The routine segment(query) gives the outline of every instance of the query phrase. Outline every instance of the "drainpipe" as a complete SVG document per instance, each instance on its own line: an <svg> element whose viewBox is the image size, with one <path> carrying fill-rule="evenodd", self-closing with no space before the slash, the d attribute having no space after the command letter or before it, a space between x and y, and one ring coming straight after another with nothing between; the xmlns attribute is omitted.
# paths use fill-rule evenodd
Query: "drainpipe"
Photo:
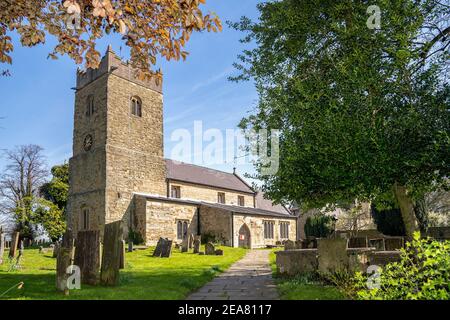
<svg viewBox="0 0 450 320"><path fill-rule="evenodd" d="M201 228L200 223L201 225L200 216L200 207L197 207L197 235L200 236L201 234Z"/></svg>
<svg viewBox="0 0 450 320"><path fill-rule="evenodd" d="M234 247L234 212L231 212L231 247Z"/></svg>

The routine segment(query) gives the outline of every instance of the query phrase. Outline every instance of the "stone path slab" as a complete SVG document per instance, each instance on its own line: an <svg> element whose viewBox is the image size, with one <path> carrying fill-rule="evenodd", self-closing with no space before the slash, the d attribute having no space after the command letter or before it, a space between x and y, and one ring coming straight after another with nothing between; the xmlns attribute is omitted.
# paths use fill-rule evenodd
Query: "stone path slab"
<svg viewBox="0 0 450 320"><path fill-rule="evenodd" d="M272 271L269 262L269 256L270 250L252 250L247 253L245 257L232 265L228 270L221 274L196 292L188 296L187 300L278 300L279 298L275 283L272 277Z"/></svg>

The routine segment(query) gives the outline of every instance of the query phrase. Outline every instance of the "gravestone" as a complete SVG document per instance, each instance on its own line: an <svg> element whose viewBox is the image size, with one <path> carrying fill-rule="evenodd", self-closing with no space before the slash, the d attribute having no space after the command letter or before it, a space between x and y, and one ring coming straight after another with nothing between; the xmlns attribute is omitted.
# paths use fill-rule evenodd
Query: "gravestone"
<svg viewBox="0 0 450 320"><path fill-rule="evenodd" d="M133 242L129 240L128 245L128 252L133 252Z"/></svg>
<svg viewBox="0 0 450 320"><path fill-rule="evenodd" d="M70 275L66 273L68 267L73 264L74 254L74 241L72 233L70 230L67 230L64 235L60 246L58 250L56 268L56 287L58 291L62 292L66 295L70 294L69 293L69 289L67 286L67 281Z"/></svg>
<svg viewBox="0 0 450 320"><path fill-rule="evenodd" d="M101 273L100 278L102 285L113 286L117 285L119 280L119 272L122 256L123 248L122 244L123 232L122 221L119 221L111 223L105 225L103 241L103 248L101 264Z"/></svg>
<svg viewBox="0 0 450 320"><path fill-rule="evenodd" d="M191 234L190 233L188 245L188 249L192 249L194 244L194 236Z"/></svg>
<svg viewBox="0 0 450 320"><path fill-rule="evenodd" d="M218 249L216 250L215 251L215 255L222 256L224 255L224 253L222 249Z"/></svg>
<svg viewBox="0 0 450 320"><path fill-rule="evenodd" d="M296 241L295 242L295 249L302 249L303 247L303 242L302 240L298 240Z"/></svg>
<svg viewBox="0 0 450 320"><path fill-rule="evenodd" d="M171 240L166 239L165 244L162 248L161 253L161 257L164 257L169 258L171 256L172 246L173 241Z"/></svg>
<svg viewBox="0 0 450 320"><path fill-rule="evenodd" d="M166 240L162 238L159 238L158 242L155 249L153 253L153 257L160 257L161 255L162 250L162 246L163 246Z"/></svg>
<svg viewBox="0 0 450 320"><path fill-rule="evenodd" d="M172 248L172 241L166 238L160 238L154 251L153 256L156 257L170 257Z"/></svg>
<svg viewBox="0 0 450 320"><path fill-rule="evenodd" d="M52 257L55 258L57 258L57 256L59 249L61 245L60 245L59 241L57 241L54 246L53 249Z"/></svg>
<svg viewBox="0 0 450 320"><path fill-rule="evenodd" d="M124 269L125 267L125 262L126 248L126 244L125 240L121 240L121 249L120 264L119 269Z"/></svg>
<svg viewBox="0 0 450 320"><path fill-rule="evenodd" d="M183 240L181 244L181 252L183 253L188 252L189 247L188 240L187 238Z"/></svg>
<svg viewBox="0 0 450 320"><path fill-rule="evenodd" d="M81 276L81 283L85 284L96 285L99 279L100 257L100 230L91 230L89 231L78 231L77 238L75 244L75 260L74 264L80 268Z"/></svg>
<svg viewBox="0 0 450 320"><path fill-rule="evenodd" d="M3 233L1 227L0 229L0 266L3 262L3 257L5 249L5 237Z"/></svg>
<svg viewBox="0 0 450 320"><path fill-rule="evenodd" d="M10 246L9 254L9 258L12 259L15 257L17 249L19 242L19 232L14 232L12 236L12 238Z"/></svg>
<svg viewBox="0 0 450 320"><path fill-rule="evenodd" d="M210 242L208 242L205 246L205 254L208 255L215 255L215 246Z"/></svg>
<svg viewBox="0 0 450 320"><path fill-rule="evenodd" d="M195 236L195 238L193 244L193 253L196 254L200 252L201 238L201 236Z"/></svg>
<svg viewBox="0 0 450 320"><path fill-rule="evenodd" d="M295 244L294 242L290 240L286 240L284 244L284 250L291 250L295 249Z"/></svg>
<svg viewBox="0 0 450 320"><path fill-rule="evenodd" d="M24 252L24 242L22 239L19 244L19 254L17 256L15 264L15 268L21 268L20 262L21 262Z"/></svg>
<svg viewBox="0 0 450 320"><path fill-rule="evenodd" d="M348 270L349 264L349 258L347 254L347 239L337 238L335 239L318 239L318 270L324 273Z"/></svg>

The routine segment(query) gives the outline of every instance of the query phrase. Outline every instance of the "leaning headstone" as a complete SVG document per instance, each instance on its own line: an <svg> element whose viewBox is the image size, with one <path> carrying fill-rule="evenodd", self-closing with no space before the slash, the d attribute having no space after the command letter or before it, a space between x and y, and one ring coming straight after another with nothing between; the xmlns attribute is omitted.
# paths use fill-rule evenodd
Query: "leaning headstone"
<svg viewBox="0 0 450 320"><path fill-rule="evenodd" d="M0 227L0 266L3 262L3 257L5 249L5 238L3 233Z"/></svg>
<svg viewBox="0 0 450 320"><path fill-rule="evenodd" d="M286 242L285 240L284 246L284 250L291 250L295 249L295 243L293 241L289 240L287 240Z"/></svg>
<svg viewBox="0 0 450 320"><path fill-rule="evenodd" d="M64 235L61 245L59 246L57 258L56 269L56 287L58 291L62 292L66 295L69 295L68 280L70 274L67 274L67 268L73 264L74 254L74 242L73 235L69 229Z"/></svg>
<svg viewBox="0 0 450 320"><path fill-rule="evenodd" d="M324 273L340 271L348 270L349 266L349 258L347 254L347 239L338 238L334 239L318 239L318 270Z"/></svg>
<svg viewBox="0 0 450 320"><path fill-rule="evenodd" d="M215 251L215 255L222 256L224 255L224 253L222 249L218 249L216 250Z"/></svg>
<svg viewBox="0 0 450 320"><path fill-rule="evenodd" d="M153 257L160 257L161 255L162 250L162 246L163 246L166 240L162 238L160 238L153 253Z"/></svg>
<svg viewBox="0 0 450 320"><path fill-rule="evenodd" d="M205 246L205 254L208 255L215 255L215 249L214 245L210 242L208 242Z"/></svg>
<svg viewBox="0 0 450 320"><path fill-rule="evenodd" d="M121 240L120 244L121 244L120 258L120 262L119 269L124 269L125 267L125 261L126 249L126 245L125 240Z"/></svg>
<svg viewBox="0 0 450 320"><path fill-rule="evenodd" d="M98 282L99 277L100 257L100 230L92 230L88 231L79 231L76 239L75 260L74 264L80 268L81 276L81 283L85 284L96 285Z"/></svg>
<svg viewBox="0 0 450 320"><path fill-rule="evenodd" d="M193 244L193 253L196 254L200 252L200 248L201 240L200 236L195 236L195 238Z"/></svg>
<svg viewBox="0 0 450 320"><path fill-rule="evenodd" d="M165 257L167 258L171 256L172 246L173 241L171 240L165 239L165 244L162 248L161 255L161 257Z"/></svg>
<svg viewBox="0 0 450 320"><path fill-rule="evenodd" d="M101 274L100 279L102 284L109 286L114 286L118 284L119 278L119 272L122 256L123 248L122 244L123 232L122 221L119 221L111 223L105 225L103 243L103 250L101 266Z"/></svg>
<svg viewBox="0 0 450 320"><path fill-rule="evenodd" d="M12 236L12 238L9 253L9 258L12 259L15 257L17 249L19 242L19 232L14 232Z"/></svg>

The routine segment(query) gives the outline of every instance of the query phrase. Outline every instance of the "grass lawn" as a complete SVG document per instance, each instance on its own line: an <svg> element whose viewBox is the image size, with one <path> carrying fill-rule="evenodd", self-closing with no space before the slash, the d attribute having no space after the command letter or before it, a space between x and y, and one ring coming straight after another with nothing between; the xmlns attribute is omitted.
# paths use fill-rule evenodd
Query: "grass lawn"
<svg viewBox="0 0 450 320"><path fill-rule="evenodd" d="M183 299L191 292L199 288L216 276L218 272L224 271L233 263L243 257L246 253L246 249L221 247L224 251L224 256L202 256L191 253L180 253L175 248L171 258L156 258L152 257L153 248L145 250L139 250L126 254L125 269L120 271L120 285L116 287L107 287L82 285L81 290L71 290L67 297L55 291L56 259L51 257L51 253L39 254L38 249L28 249L24 251L21 270L8 272L7 254L5 254L4 264L0 266L0 295L12 286L22 281L24 282L23 288L19 290L14 289L0 299L139 299L151 299L168 300Z"/></svg>
<svg viewBox="0 0 450 320"><path fill-rule="evenodd" d="M284 277L277 274L276 265L276 258L275 251L283 249L275 249L269 254L270 262L279 294L282 300L342 300L346 298L336 287L323 285L319 282L311 280L304 276L292 277Z"/></svg>

